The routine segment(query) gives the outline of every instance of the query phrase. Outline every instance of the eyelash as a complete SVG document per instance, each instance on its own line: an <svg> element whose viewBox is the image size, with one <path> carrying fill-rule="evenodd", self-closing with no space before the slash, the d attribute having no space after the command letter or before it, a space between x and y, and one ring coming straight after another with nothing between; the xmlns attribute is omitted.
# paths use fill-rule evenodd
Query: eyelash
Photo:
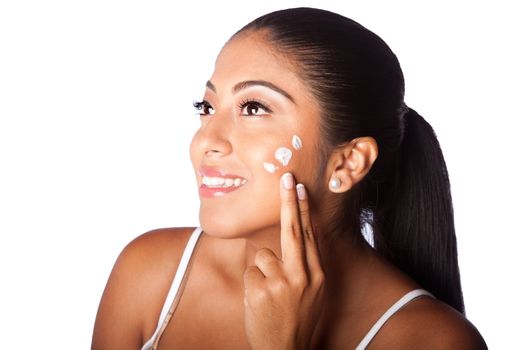
<svg viewBox="0 0 525 350"><path fill-rule="evenodd" d="M255 99L244 99L239 103L238 108L242 111L245 107L250 106L262 109L269 114L273 112L266 104L259 100ZM200 102L194 102L193 105L196 110L200 112L205 111L210 108L213 109L213 107L208 101L204 100ZM243 116L250 117L259 117L262 115L247 115L243 114ZM199 113L200 116L210 115L209 111L203 113Z"/></svg>
<svg viewBox="0 0 525 350"><path fill-rule="evenodd" d="M269 114L273 112L266 104L259 100L255 99L244 99L239 103L238 107L241 111L247 106L251 106L263 109L265 112ZM260 115L258 115L244 115L250 117L256 117Z"/></svg>
<svg viewBox="0 0 525 350"><path fill-rule="evenodd" d="M199 112L201 112L205 109L209 108L213 108L209 102L205 100L201 101L195 101L193 104L194 108ZM208 112L206 113L200 113L198 114L202 116L211 114Z"/></svg>

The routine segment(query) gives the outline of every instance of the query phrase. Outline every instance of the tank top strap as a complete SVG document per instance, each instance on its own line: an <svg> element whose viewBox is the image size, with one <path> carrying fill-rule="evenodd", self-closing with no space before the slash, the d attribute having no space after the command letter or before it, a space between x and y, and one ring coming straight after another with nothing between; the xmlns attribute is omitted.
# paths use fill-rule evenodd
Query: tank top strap
<svg viewBox="0 0 525 350"><path fill-rule="evenodd" d="M355 350L364 350L383 326L395 313L401 309L407 304L413 300L421 296L425 295L434 298L432 294L427 291L423 289L416 289L407 293L388 309L376 322L358 345Z"/></svg>
<svg viewBox="0 0 525 350"><path fill-rule="evenodd" d="M169 322L174 312L180 296L181 286L185 279L188 268L196 245L202 232L202 228L198 227L192 232L184 250L175 275L163 306L159 319L157 327L151 338L143 345L142 350L156 349L161 335Z"/></svg>

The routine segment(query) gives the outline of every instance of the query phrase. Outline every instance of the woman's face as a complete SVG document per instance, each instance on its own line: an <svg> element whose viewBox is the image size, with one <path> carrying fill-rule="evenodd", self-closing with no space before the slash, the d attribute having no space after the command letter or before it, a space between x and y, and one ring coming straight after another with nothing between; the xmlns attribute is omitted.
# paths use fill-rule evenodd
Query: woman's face
<svg viewBox="0 0 525 350"><path fill-rule="evenodd" d="M309 191L318 186L315 182L318 168L319 108L304 84L293 71L289 61L274 53L258 33L245 33L229 42L223 49L217 59L214 72L207 85L202 104L199 108L201 115L201 126L193 138L190 149L191 158L199 188L200 202L200 224L208 234L223 237L243 237L251 233L278 228L280 223L279 181L282 174L290 171Z"/></svg>

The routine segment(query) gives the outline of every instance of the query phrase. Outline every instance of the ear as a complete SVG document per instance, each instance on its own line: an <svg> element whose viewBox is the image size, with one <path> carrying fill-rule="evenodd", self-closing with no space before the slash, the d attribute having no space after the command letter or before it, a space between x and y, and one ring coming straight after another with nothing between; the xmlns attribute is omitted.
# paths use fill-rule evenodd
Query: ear
<svg viewBox="0 0 525 350"><path fill-rule="evenodd" d="M375 139L371 137L361 137L355 139L336 148L329 157L327 172L328 178L328 186L330 190L335 193L342 193L349 190L365 177L371 168L378 155L378 148ZM330 180L334 180L340 186L330 186Z"/></svg>

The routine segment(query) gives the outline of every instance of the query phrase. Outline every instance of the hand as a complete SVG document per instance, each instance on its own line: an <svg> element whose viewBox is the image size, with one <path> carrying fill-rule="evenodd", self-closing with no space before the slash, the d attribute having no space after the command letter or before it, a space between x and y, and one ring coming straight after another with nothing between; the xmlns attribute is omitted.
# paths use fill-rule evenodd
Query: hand
<svg viewBox="0 0 525 350"><path fill-rule="evenodd" d="M246 334L252 349L307 349L322 309L324 274L321 266L319 254L310 218L306 189L300 183L296 188L293 176L288 173L281 178L280 194L281 202L281 243L282 259L278 258L270 249L263 248L256 253L254 266L249 266L244 273L245 295L245 324Z"/></svg>

